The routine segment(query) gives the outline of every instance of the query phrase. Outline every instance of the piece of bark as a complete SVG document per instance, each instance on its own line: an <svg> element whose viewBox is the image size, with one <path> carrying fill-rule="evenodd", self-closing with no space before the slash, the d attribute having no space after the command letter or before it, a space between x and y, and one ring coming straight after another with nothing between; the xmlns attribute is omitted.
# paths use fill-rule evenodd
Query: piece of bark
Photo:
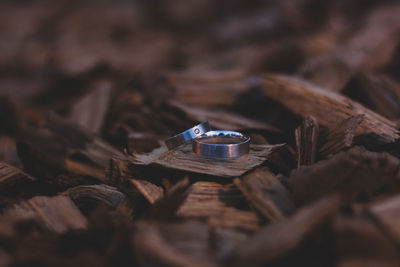
<svg viewBox="0 0 400 267"><path fill-rule="evenodd" d="M321 139L325 139L323 145L320 149L320 154L322 157L326 157L330 155L335 154L343 150L350 148L354 143L353 139L354 139L355 132L360 125L364 119L364 115L360 114L361 115L356 115L349 118L340 123L334 128L330 129L326 136Z"/></svg>
<svg viewBox="0 0 400 267"><path fill-rule="evenodd" d="M345 217L339 216L333 220L333 235L336 253L338 258L339 266L345 266L345 263L354 260L360 261L366 264L361 266L370 266L367 262L380 263L380 264L374 266L397 266L400 262L400 258L398 255L398 250L392 241L371 221L367 218L359 217Z"/></svg>
<svg viewBox="0 0 400 267"><path fill-rule="evenodd" d="M64 192L63 195L68 195L81 210L87 210L88 208L92 208L92 206L96 206L100 203L113 209L115 209L121 201L125 198L124 194L120 192L114 187L108 186L103 184L101 185L85 185L73 187Z"/></svg>
<svg viewBox="0 0 400 267"><path fill-rule="evenodd" d="M102 127L108 108L111 96L112 88L113 87L111 82L107 80L98 80L92 85L93 89L73 106L68 118L72 122L84 127L90 131L97 134L99 133Z"/></svg>
<svg viewBox="0 0 400 267"><path fill-rule="evenodd" d="M240 191L231 184L224 185L213 182L196 182L190 187L187 198L177 212L177 216L181 218L194 219L201 219L207 221L209 225L217 227L242 229L248 231L254 231L259 227L260 220L256 212L240 209L243 204L244 199Z"/></svg>
<svg viewBox="0 0 400 267"><path fill-rule="evenodd" d="M133 244L135 255L138 259L139 263L154 266L194 266L198 267L203 266L214 266L211 260L209 250L208 230L206 225L198 223L189 222L185 223L164 224L147 222L137 222L137 231L133 239Z"/></svg>
<svg viewBox="0 0 400 267"><path fill-rule="evenodd" d="M256 210L269 222L275 222L284 219L285 216L294 211L294 205L289 192L285 187L269 169L265 167L260 167L241 178L236 178L234 181L235 185L239 188L251 206Z"/></svg>
<svg viewBox="0 0 400 267"><path fill-rule="evenodd" d="M264 76L260 79L260 83L262 91L266 96L280 103L294 113L303 117L310 115L316 118L320 125L333 129L340 122L352 116L363 114L365 117L355 132L355 135L368 134L375 133L382 143L390 143L399 138L399 132L396 125L392 122L346 97L336 93L327 91L313 86L296 79L286 76L269 74Z"/></svg>
<svg viewBox="0 0 400 267"><path fill-rule="evenodd" d="M369 212L378 223L382 230L389 236L399 245L400 243L400 227L399 222L400 218L399 214L400 210L400 196L395 196L389 199L373 204L368 210Z"/></svg>
<svg viewBox="0 0 400 267"><path fill-rule="evenodd" d="M230 266L263 266L271 264L278 264L286 256L294 251L311 235L320 229L338 210L340 202L338 197L332 197L321 200L309 206L305 207L298 211L292 216L280 222L266 226L261 229L254 235L242 243L225 258L226 263Z"/></svg>
<svg viewBox="0 0 400 267"><path fill-rule="evenodd" d="M400 174L397 172L400 165L399 159L387 153L368 152L364 147L355 147L347 151L338 153L328 160L321 161L313 165L300 167L292 172L288 180L288 185L296 202L299 204L309 203L329 194L336 193L342 195L344 201L350 201L362 194L365 196L371 196L385 190L395 190L399 188L400 182Z"/></svg>
<svg viewBox="0 0 400 267"><path fill-rule="evenodd" d="M218 129L230 130L251 129L264 130L278 133L282 132L280 130L270 125L248 118L229 112L218 110L211 110L199 107L189 106L173 100L168 103L173 107L183 111L190 117L194 120L200 122L205 121L209 121L211 127Z"/></svg>
<svg viewBox="0 0 400 267"><path fill-rule="evenodd" d="M38 196L22 202L5 211L2 216L9 216L13 217L15 221L31 219L35 220L47 229L56 233L62 233L70 229L74 230L87 228L87 221L69 197L59 195L61 196L50 197Z"/></svg>
<svg viewBox="0 0 400 267"><path fill-rule="evenodd" d="M0 191L9 190L15 187L16 186L30 186L30 184L36 180L35 178L16 168L3 162L0 162Z"/></svg>
<svg viewBox="0 0 400 267"><path fill-rule="evenodd" d="M145 213L142 217L144 219L160 220L173 218L180 207L185 200L187 196L187 190L190 185L189 180L186 176L186 178L176 184L168 191L164 197L157 200Z"/></svg>
<svg viewBox="0 0 400 267"><path fill-rule="evenodd" d="M314 163L316 159L318 140L319 130L319 126L317 120L311 116L307 116L304 120L301 126L295 129L295 134L297 153L297 161L298 167L305 165L310 165Z"/></svg>
<svg viewBox="0 0 400 267"><path fill-rule="evenodd" d="M128 168L135 168L135 166L152 166L163 167L168 169L172 169L223 177L228 178L232 178L240 176L246 172L263 163L268 160L269 155L276 149L283 145L250 145L250 150L249 154L233 160L219 160L209 159L196 155L192 151L191 144L186 144L174 150L167 151L166 147L161 147L148 154L142 154L134 155L128 159Z"/></svg>

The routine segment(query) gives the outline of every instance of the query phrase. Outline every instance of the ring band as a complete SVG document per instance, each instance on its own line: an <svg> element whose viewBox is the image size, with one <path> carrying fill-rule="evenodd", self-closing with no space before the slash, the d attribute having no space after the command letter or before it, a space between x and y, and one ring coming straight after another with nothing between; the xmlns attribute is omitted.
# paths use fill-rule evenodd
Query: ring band
<svg viewBox="0 0 400 267"><path fill-rule="evenodd" d="M181 145L198 137L206 133L211 130L210 126L208 121L205 121L187 130L168 139L164 142L169 150L173 149Z"/></svg>
<svg viewBox="0 0 400 267"><path fill-rule="evenodd" d="M233 131L209 131L203 135L198 138L194 139L192 147L195 154L203 156L203 157L219 159L233 159L241 157L249 152L249 147L250 137L241 133Z"/></svg>

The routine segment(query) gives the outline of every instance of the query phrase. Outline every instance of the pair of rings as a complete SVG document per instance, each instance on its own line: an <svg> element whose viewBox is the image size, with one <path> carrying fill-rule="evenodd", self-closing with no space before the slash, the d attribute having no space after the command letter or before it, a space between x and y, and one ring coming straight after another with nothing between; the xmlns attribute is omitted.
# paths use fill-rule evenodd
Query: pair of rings
<svg viewBox="0 0 400 267"><path fill-rule="evenodd" d="M228 131L220 130L212 131L208 121L205 121L189 129L166 140L165 143L169 150L173 149L187 142L193 141L192 146L193 152L198 155L208 158L221 159L233 159L241 157L249 152L249 147L250 137L241 133L234 131Z"/></svg>

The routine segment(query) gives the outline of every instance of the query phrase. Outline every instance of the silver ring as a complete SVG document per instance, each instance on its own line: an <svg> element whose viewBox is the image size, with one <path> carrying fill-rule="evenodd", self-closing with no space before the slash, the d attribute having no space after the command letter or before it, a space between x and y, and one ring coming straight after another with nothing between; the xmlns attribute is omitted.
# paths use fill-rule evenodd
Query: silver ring
<svg viewBox="0 0 400 267"><path fill-rule="evenodd" d="M207 120L187 130L168 139L164 142L169 150L173 149L189 141L193 140L193 139L202 135L211 130L210 126Z"/></svg>
<svg viewBox="0 0 400 267"><path fill-rule="evenodd" d="M192 147L195 154L200 155L204 157L218 159L233 159L241 157L249 152L249 147L250 137L241 133L233 131L209 131L203 135L198 138L194 139Z"/></svg>

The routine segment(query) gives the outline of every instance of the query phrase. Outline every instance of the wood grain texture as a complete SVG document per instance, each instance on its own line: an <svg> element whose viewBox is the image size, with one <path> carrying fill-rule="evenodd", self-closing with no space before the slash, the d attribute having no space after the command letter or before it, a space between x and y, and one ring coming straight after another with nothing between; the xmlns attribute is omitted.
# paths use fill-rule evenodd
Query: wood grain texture
<svg viewBox="0 0 400 267"><path fill-rule="evenodd" d="M36 180L35 178L16 168L10 165L3 162L0 162L0 191L19 185L26 183L30 183Z"/></svg>
<svg viewBox="0 0 400 267"><path fill-rule="evenodd" d="M193 154L192 151L191 144L189 143L175 150L167 151L166 147L161 147L148 154L139 154L129 158L129 161L133 166L138 165L152 165L166 168L186 171L229 178L233 178L241 175L255 167L260 165L268 160L268 156L276 149L283 146L281 145L250 145L250 150L249 154L233 160L221 160L209 159Z"/></svg>
<svg viewBox="0 0 400 267"><path fill-rule="evenodd" d="M393 142L399 138L399 133L396 124L387 119L344 96L339 94L321 89L296 79L286 76L269 74L263 76L260 80L262 91L266 96L280 103L296 114L303 117L310 115L314 116L322 126L333 128L342 121L352 116L362 114L365 118L357 129L354 135L369 134L374 133L380 138L382 142L389 143Z"/></svg>
<svg viewBox="0 0 400 267"><path fill-rule="evenodd" d="M306 117L301 125L295 129L295 134L297 154L297 161L298 167L304 165L309 165L314 163L316 159L317 153L318 140L319 130L319 126L317 120L311 116Z"/></svg>
<svg viewBox="0 0 400 267"><path fill-rule="evenodd" d="M289 192L286 188L268 168L264 167L260 167L255 170L247 174L241 178L236 178L234 181L235 185L239 188L251 206L256 210L269 222L275 222L284 219L284 217L294 211L295 207L293 201Z"/></svg>
<svg viewBox="0 0 400 267"><path fill-rule="evenodd" d="M77 186L69 189L62 194L68 196L75 202L78 207L87 205L88 204L96 204L96 205L100 203L113 209L115 209L121 201L125 198L124 194L120 192L114 187L108 186L103 184L101 185L87 185Z"/></svg>
<svg viewBox="0 0 400 267"><path fill-rule="evenodd" d="M206 221L211 225L216 227L235 228L249 231L253 231L258 228L260 221L258 215L254 212L240 209L244 199L240 191L231 184L223 185L213 182L195 182L189 189L187 198L177 212L177 216L183 218L202 219Z"/></svg>
<svg viewBox="0 0 400 267"><path fill-rule="evenodd" d="M32 219L37 221L46 228L51 231L58 233L62 233L70 229L82 229L86 228L88 223L85 217L81 213L69 197L59 195L61 196L50 197L38 196L22 202L9 209L4 212L3 216L9 216L13 217L17 216L21 218L21 220Z"/></svg>
<svg viewBox="0 0 400 267"><path fill-rule="evenodd" d="M349 118L340 123L334 128L329 131L326 136L323 137L324 141L323 145L320 149L320 153L322 157L326 157L329 155L335 154L343 150L350 148L354 144L353 140L357 129L364 119L364 115L360 114L361 115L356 115Z"/></svg>
<svg viewBox="0 0 400 267"><path fill-rule="evenodd" d="M397 172L400 165L399 159L387 153L377 153L368 151L364 148L360 147L355 147L347 151L338 153L329 159L321 161L311 166L303 166L291 172L288 182L288 185L296 202L300 204L310 203L329 194L336 193L341 195L346 202L354 200L360 194L367 196L371 196L378 193L383 189L390 190L395 190L399 188L400 174Z"/></svg>

